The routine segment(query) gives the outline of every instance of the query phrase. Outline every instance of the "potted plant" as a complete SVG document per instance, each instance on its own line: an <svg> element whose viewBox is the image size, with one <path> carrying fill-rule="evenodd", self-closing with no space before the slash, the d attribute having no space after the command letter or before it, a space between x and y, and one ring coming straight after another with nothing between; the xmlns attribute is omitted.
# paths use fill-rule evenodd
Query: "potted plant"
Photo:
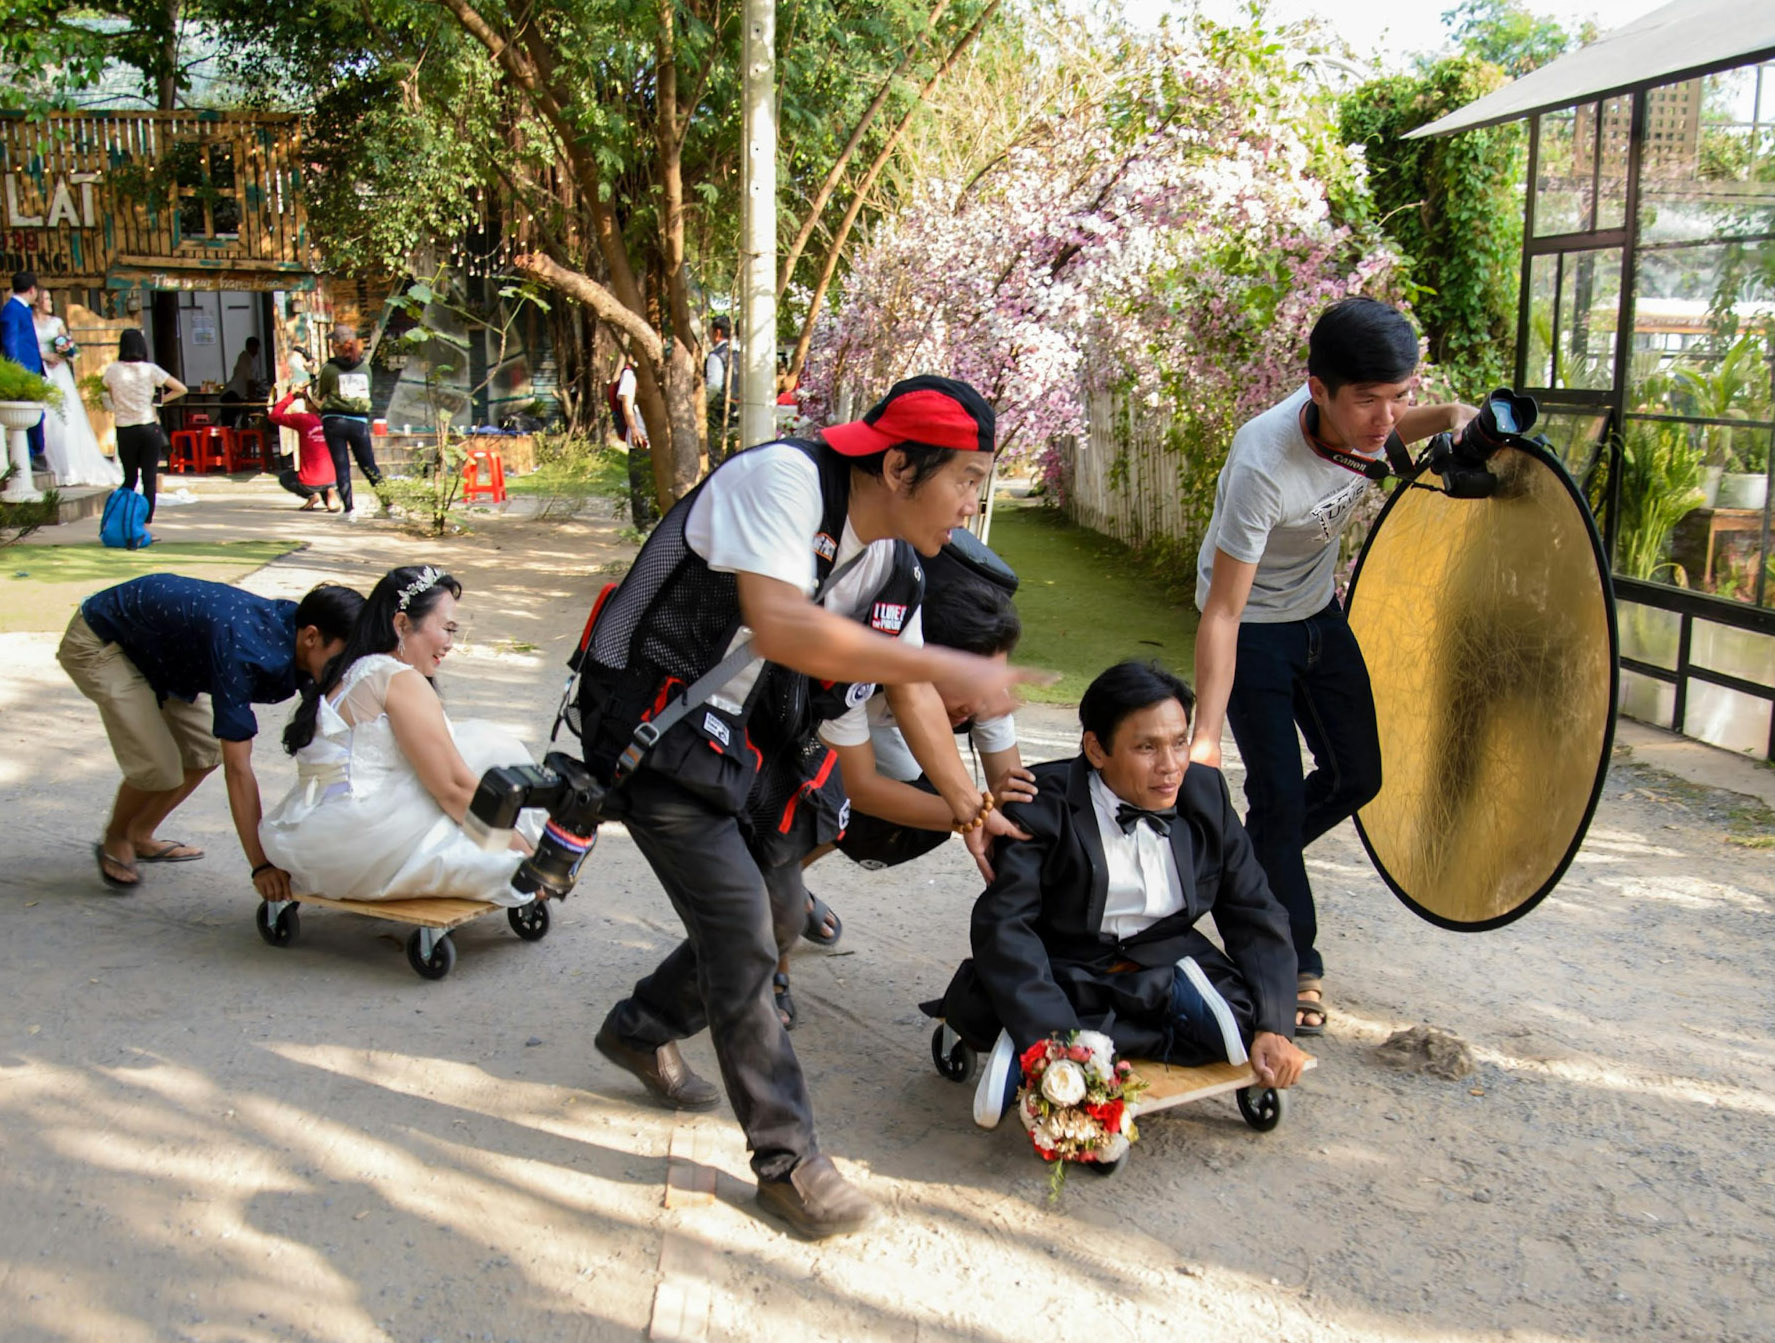
<svg viewBox="0 0 1775 1343"><path fill-rule="evenodd" d="M61 391L40 375L33 373L14 361L0 358L0 427L10 438L10 465L3 496L9 503L34 502L43 497L34 485L26 432L40 421L48 406L61 406Z"/></svg>
<svg viewBox="0 0 1775 1343"><path fill-rule="evenodd" d="M1710 369L1686 369L1675 375L1681 413L1725 421L1766 419L1770 376L1762 338L1753 332L1736 340ZM1706 481L1712 495L1710 506L1733 509L1762 509L1767 498L1768 430L1714 423L1706 428L1708 467L1720 467L1717 485Z"/></svg>

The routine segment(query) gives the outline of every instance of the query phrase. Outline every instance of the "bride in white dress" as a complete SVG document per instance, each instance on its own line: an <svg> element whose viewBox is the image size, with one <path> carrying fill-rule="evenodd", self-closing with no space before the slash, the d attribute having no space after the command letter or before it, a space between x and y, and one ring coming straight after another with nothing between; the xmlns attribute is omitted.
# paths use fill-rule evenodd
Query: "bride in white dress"
<svg viewBox="0 0 1775 1343"><path fill-rule="evenodd" d="M460 825L482 773L493 765L531 762L524 745L487 723L449 721L431 680L453 644L458 581L428 566L396 568L377 583L343 652L330 664L319 686L308 691L284 735L285 747L297 758L298 783L261 822L260 837L269 860L290 874L292 893L371 901L432 896L467 897L513 907L533 897L513 890L509 882L540 830L538 813L528 813L511 850L483 851Z"/></svg>
<svg viewBox="0 0 1775 1343"><path fill-rule="evenodd" d="M53 294L40 288L33 321L47 379L62 391L63 405L49 408L43 420L45 458L58 486L119 486L124 475L119 464L101 452L75 381L71 362L54 349L56 339L68 336L64 322L55 315Z"/></svg>

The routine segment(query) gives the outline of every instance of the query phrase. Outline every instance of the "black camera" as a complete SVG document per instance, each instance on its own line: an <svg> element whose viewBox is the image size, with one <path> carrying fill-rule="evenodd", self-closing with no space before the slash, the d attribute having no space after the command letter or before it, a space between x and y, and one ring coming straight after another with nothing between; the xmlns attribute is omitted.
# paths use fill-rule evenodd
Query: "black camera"
<svg viewBox="0 0 1775 1343"><path fill-rule="evenodd" d="M1496 389L1488 396L1479 413L1463 427L1458 437L1446 432L1432 438L1428 454L1429 468L1442 478L1444 491L1454 498L1488 498L1496 491L1498 480L1484 464L1500 447L1521 445L1538 417L1538 405L1531 396L1519 395L1509 389Z"/></svg>
<svg viewBox="0 0 1775 1343"><path fill-rule="evenodd" d="M543 891L548 898L561 899L572 889L581 863L594 846L608 791L579 761L562 752L551 752L542 765L501 766L490 769L483 774L464 821L465 830L488 852L507 848L521 812L530 808L543 809L549 817L534 853L521 864L511 883L518 892Z"/></svg>

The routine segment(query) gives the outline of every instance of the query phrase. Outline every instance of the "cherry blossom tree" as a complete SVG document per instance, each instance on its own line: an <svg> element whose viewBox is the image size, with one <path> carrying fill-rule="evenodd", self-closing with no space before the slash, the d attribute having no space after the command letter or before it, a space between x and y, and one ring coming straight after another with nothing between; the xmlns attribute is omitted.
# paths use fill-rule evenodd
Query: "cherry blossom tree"
<svg viewBox="0 0 1775 1343"><path fill-rule="evenodd" d="M843 390L866 402L899 377L930 370L969 380L994 404L1005 451L1046 465L1057 440L1085 432L1088 394L1108 388L1171 418L1173 438L1209 491L1234 425L1287 393L1299 378L1306 333L1317 310L1350 293L1400 299L1395 257L1378 237L1339 221L1362 214L1332 204L1360 187L1345 152L1309 103L1313 88L1292 50L1259 31L1227 29L1199 20L1186 30L1113 43L1097 57L1113 76L1094 100L1024 122L1017 140L966 177L938 177L915 188L905 207L876 225L852 268L839 308L817 333L805 385L805 407L818 423Z"/></svg>

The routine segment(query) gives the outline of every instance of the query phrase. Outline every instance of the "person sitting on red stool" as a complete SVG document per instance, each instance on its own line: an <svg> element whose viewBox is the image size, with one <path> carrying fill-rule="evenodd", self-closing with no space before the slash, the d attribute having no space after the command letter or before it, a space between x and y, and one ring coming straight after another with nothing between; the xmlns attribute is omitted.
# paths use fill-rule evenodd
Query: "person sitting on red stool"
<svg viewBox="0 0 1775 1343"><path fill-rule="evenodd" d="M312 510L321 502L330 513L338 510L331 497L335 479L333 462L325 438L322 422L306 392L291 392L278 401L268 414L272 423L295 431L299 437L297 467L279 472L279 483L286 489L304 499L300 511ZM299 399L308 411L294 411L289 408Z"/></svg>

